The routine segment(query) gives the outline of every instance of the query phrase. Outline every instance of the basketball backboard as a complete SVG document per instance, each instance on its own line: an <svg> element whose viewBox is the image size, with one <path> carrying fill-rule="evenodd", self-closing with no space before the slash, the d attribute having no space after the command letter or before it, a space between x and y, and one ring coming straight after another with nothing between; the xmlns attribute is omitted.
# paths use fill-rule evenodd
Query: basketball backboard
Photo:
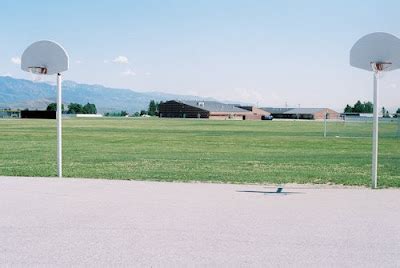
<svg viewBox="0 0 400 268"><path fill-rule="evenodd" d="M28 72L40 74L45 74L50 75L60 73L69 69L69 58L67 53L63 47L55 42L46 40L42 40L32 44L26 49L22 55L21 60L21 69Z"/></svg>
<svg viewBox="0 0 400 268"><path fill-rule="evenodd" d="M386 33L380 32L376 32L364 36L357 41L353 46L350 51L350 64L351 66L369 71L376 71L373 67L373 63L379 63L384 65L384 69L378 71L388 71L395 70L400 68L400 39L393 35Z"/></svg>
<svg viewBox="0 0 400 268"><path fill-rule="evenodd" d="M364 36L357 41L350 50L350 64L351 66L373 72L373 116L372 147L372 188L377 188L378 184L378 141L379 137L378 132L379 126L378 113L379 105L378 90L379 80L383 72L398 69L400 68L400 39L393 35L381 32L376 32Z"/></svg>

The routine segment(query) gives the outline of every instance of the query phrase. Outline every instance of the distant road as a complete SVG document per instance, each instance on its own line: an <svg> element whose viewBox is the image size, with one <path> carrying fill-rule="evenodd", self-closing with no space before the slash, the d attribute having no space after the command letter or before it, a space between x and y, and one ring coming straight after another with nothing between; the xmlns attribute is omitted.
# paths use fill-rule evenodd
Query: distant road
<svg viewBox="0 0 400 268"><path fill-rule="evenodd" d="M303 186L294 186L283 189L290 194L273 194L276 188L250 185L151 182L108 180L0 177L0 266L28 266L37 265L60 266L80 265L179 266L274 266L335 266L380 267L400 265L400 189L373 190L361 188L338 188Z"/></svg>

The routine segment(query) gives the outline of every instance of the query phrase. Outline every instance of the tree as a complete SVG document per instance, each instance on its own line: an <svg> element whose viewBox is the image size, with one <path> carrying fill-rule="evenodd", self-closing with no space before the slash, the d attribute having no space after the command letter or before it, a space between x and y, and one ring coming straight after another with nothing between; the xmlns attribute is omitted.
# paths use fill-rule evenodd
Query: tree
<svg viewBox="0 0 400 268"><path fill-rule="evenodd" d="M359 99L354 105L354 107L351 106L347 104L344 110L344 112L349 113L372 113L373 111L373 105L371 102L367 102L361 103L361 102Z"/></svg>
<svg viewBox="0 0 400 268"><path fill-rule="evenodd" d="M82 107L82 110L84 114L96 114L97 112L97 110L95 104L92 104L88 103Z"/></svg>
<svg viewBox="0 0 400 268"><path fill-rule="evenodd" d="M364 102L364 106L363 113L373 113L373 104L370 102Z"/></svg>
<svg viewBox="0 0 400 268"><path fill-rule="evenodd" d="M344 110L345 113L352 113L353 112L353 108L348 104L347 104Z"/></svg>
<svg viewBox="0 0 400 268"><path fill-rule="evenodd" d="M147 114L151 116L152 116L156 115L157 109L157 105L155 101L153 100L151 100L149 104L148 110Z"/></svg>
<svg viewBox="0 0 400 268"><path fill-rule="evenodd" d="M156 111L156 115L159 116L159 108L161 104L162 106L163 102L163 101L158 102L160 103L156 103L157 107Z"/></svg>
<svg viewBox="0 0 400 268"><path fill-rule="evenodd" d="M70 103L68 106L68 113L71 114L80 114L84 113L83 110L83 108L81 104L75 103Z"/></svg>
<svg viewBox="0 0 400 268"><path fill-rule="evenodd" d="M363 113L363 107L364 109L363 105L359 99L354 106L353 111L354 112L359 113Z"/></svg>
<svg viewBox="0 0 400 268"><path fill-rule="evenodd" d="M107 112L103 115L106 116L119 117L123 117L128 115L129 114L125 111L121 111L119 112Z"/></svg>
<svg viewBox="0 0 400 268"><path fill-rule="evenodd" d="M144 110L141 110L140 112L140 116L145 115L148 113Z"/></svg>
<svg viewBox="0 0 400 268"><path fill-rule="evenodd" d="M56 103L51 103L47 106L46 110L49 111L56 111L57 105Z"/></svg>
<svg viewBox="0 0 400 268"><path fill-rule="evenodd" d="M49 111L56 111L57 109L57 104L55 103L51 103L47 106L46 110ZM64 111L64 104L62 104L62 111Z"/></svg>

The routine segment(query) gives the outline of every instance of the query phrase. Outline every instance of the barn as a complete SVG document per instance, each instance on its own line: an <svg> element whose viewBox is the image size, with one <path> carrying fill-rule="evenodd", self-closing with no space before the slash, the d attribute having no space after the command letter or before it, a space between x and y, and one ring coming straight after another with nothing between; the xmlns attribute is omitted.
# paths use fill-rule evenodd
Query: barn
<svg viewBox="0 0 400 268"><path fill-rule="evenodd" d="M241 108L240 106L233 104L227 104L215 101L185 101L171 100L160 104L159 109L159 117L166 118L204 118L218 120L225 120L229 119L234 120L260 120L262 115L266 113L263 109L260 113L256 112L246 107L248 109Z"/></svg>
<svg viewBox="0 0 400 268"><path fill-rule="evenodd" d="M262 109L271 113L274 118L289 119L298 119L319 120L324 119L326 114L327 119L340 119L340 114L332 109L326 108L273 108L267 107Z"/></svg>

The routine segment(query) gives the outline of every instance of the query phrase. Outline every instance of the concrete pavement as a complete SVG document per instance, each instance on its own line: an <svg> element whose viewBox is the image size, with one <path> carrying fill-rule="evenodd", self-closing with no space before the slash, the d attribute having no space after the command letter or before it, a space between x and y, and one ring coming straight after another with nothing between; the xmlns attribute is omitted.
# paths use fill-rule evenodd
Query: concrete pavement
<svg viewBox="0 0 400 268"><path fill-rule="evenodd" d="M205 183L177 183L109 180L0 177L0 266L27 266L37 265L60 266L82 265L86 266L111 265L148 266L313 266L344 266L391 267L400 266L400 190L395 189L373 190L362 188L350 188L307 186L288 186L284 189L288 194L271 194L276 188L254 185L209 184Z"/></svg>

